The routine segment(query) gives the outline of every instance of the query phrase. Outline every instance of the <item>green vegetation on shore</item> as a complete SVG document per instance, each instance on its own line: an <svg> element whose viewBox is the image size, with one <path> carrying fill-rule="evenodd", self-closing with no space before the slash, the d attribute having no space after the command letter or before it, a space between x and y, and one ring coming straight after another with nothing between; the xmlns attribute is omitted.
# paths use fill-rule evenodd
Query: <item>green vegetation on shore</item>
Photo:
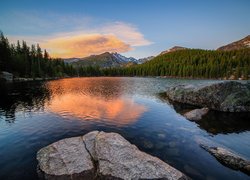
<svg viewBox="0 0 250 180"><path fill-rule="evenodd" d="M56 59L50 58L46 50L42 51L39 45L40 44L28 46L24 40L21 44L18 40L16 45L10 44L7 38L0 32L0 71L5 71L13 73L15 77L27 77L31 78L42 77L42 78L47 77L56 77L71 76L76 73L74 68L70 65L66 64L60 59Z"/></svg>
<svg viewBox="0 0 250 180"><path fill-rule="evenodd" d="M245 79L249 79L250 71L250 48L229 51L213 50L186 49L160 55L145 63L138 65L132 65L128 67L106 68L102 68L95 66L84 67L80 66L74 67L60 59L50 58L46 50L42 51L38 44L36 45L27 46L26 42L22 41L21 46L19 40L16 45L10 44L7 38L1 32L0 37L0 71L5 71L13 73L15 77L28 77L32 78L39 77L54 77L77 76L161 76L176 77L217 79L215 78L236 79L240 78Z"/></svg>
<svg viewBox="0 0 250 180"><path fill-rule="evenodd" d="M200 78L233 78L237 79L239 78L248 79L250 74L250 48L246 49L237 50L229 51L221 51L209 50L191 49L181 50L157 56L152 60L140 65L135 65L130 67L124 68L117 68L109 69L104 70L105 75L111 75L134 76L166 76L177 77Z"/></svg>

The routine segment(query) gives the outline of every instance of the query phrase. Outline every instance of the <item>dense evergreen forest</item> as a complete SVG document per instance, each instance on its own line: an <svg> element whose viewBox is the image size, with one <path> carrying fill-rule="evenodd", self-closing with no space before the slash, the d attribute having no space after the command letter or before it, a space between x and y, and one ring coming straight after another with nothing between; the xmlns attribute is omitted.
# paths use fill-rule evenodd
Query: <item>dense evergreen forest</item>
<svg viewBox="0 0 250 180"><path fill-rule="evenodd" d="M43 52L38 43L37 45L33 45L32 44L30 48L25 41L20 42L18 40L16 44L10 44L7 38L0 31L0 71L5 71L13 73L15 77L25 77L34 78L39 77L43 78L48 77L59 77L72 76L76 74L76 70L70 65L66 64L60 59L54 59L50 58L46 50Z"/></svg>
<svg viewBox="0 0 250 180"><path fill-rule="evenodd" d="M228 51L203 50L197 49L191 49L181 50L161 55L156 57L152 60L140 65L134 65L129 67L113 68L109 68L101 69L97 67L80 67L79 74L83 76L90 76L92 75L99 76L158 76L177 77L194 78L219 79L217 78L226 79L236 79L240 78L245 79L250 79L250 48L247 49Z"/></svg>
<svg viewBox="0 0 250 180"><path fill-rule="evenodd" d="M228 51L202 50L198 49L191 49L181 50L169 53L164 54L156 57L152 60L140 65L137 65L126 68L123 68L104 70L104 75L109 75L136 76L166 76L177 77L200 78L226 78L239 79L237 78L249 79L250 71L250 48L245 48L247 49Z"/></svg>
<svg viewBox="0 0 250 180"><path fill-rule="evenodd" d="M39 45L31 45L31 47L27 46L25 41L20 42L18 41L16 45L12 44L9 44L8 40L1 32L0 43L0 71L5 71L13 73L17 77L54 77L77 76L161 76L174 77L197 78L211 78L215 79L219 78L232 79L236 79L240 78L245 79L250 79L250 48L239 50L227 51L191 49L181 50L157 56L152 60L140 65L133 65L128 67L112 68L104 68L102 69L97 66L93 67L74 67L66 63L61 59L50 58L46 50L42 51Z"/></svg>

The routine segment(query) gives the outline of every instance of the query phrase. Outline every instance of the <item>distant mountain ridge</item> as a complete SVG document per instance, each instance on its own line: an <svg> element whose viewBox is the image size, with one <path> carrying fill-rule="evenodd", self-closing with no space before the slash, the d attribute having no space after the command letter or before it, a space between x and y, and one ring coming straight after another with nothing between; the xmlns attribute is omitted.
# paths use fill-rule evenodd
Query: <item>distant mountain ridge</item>
<svg viewBox="0 0 250 180"><path fill-rule="evenodd" d="M128 58L120 54L116 53L104 52L106 53L104 53L97 55L92 55L87 57L81 58L72 58L64 59L64 62L72 64L74 66L98 66L102 68L113 67L120 67L125 66L129 64L137 64L137 59L130 57Z"/></svg>
<svg viewBox="0 0 250 180"><path fill-rule="evenodd" d="M246 36L246 37L242 39L231 43L224 46L218 48L217 50L228 51L233 50L237 50L246 48L250 48L250 35Z"/></svg>
<svg viewBox="0 0 250 180"><path fill-rule="evenodd" d="M179 46L175 46L167 50L161 52L160 55L162 55L167 53L176 52L174 51L185 50L189 48Z"/></svg>
<svg viewBox="0 0 250 180"><path fill-rule="evenodd" d="M72 64L74 66L99 66L100 68L115 67L128 67L132 65L142 64L155 58L154 56L150 56L145 58L138 59L131 57L126 57L116 52L113 53L107 52L97 55L92 55L87 57L81 58L72 58L64 59L64 62ZM218 48L217 50L220 51L226 51L250 48L250 35L248 35L248 36L238 41L233 42L229 44ZM191 49L185 47L179 46L175 46L167 50L161 52L158 56L164 55L170 53L171 53L182 50L186 50Z"/></svg>
<svg viewBox="0 0 250 180"><path fill-rule="evenodd" d="M64 59L64 62L67 63L71 64L74 66L98 66L102 68L113 67L125 67L137 64L141 64L150 60L154 58L154 56L138 59L131 57L126 57L120 54L115 52L115 53L106 52L98 55L92 55L87 57L81 58L72 58Z"/></svg>
<svg viewBox="0 0 250 180"><path fill-rule="evenodd" d="M142 64L153 59L155 56L148 56L150 57L141 58L137 60L137 64Z"/></svg>

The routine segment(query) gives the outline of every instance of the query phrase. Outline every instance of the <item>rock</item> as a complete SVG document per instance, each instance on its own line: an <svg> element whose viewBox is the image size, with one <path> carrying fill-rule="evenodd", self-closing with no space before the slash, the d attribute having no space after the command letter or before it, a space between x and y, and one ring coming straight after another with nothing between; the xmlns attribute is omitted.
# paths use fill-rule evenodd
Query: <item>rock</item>
<svg viewBox="0 0 250 180"><path fill-rule="evenodd" d="M166 150L166 154L170 156L179 156L179 152L178 148L169 148Z"/></svg>
<svg viewBox="0 0 250 180"><path fill-rule="evenodd" d="M158 142L157 144L156 142L155 148L159 150L160 149L164 148L166 145L167 147L167 143L163 142Z"/></svg>
<svg viewBox="0 0 250 180"><path fill-rule="evenodd" d="M195 121L201 120L203 116L207 114L209 110L208 108L203 108L199 109L195 109L184 114L184 118L185 117L190 120Z"/></svg>
<svg viewBox="0 0 250 180"><path fill-rule="evenodd" d="M163 133L159 133L157 136L159 137L157 138L163 139L167 136Z"/></svg>
<svg viewBox="0 0 250 180"><path fill-rule="evenodd" d="M250 165L247 165L246 167L245 165L243 171L248 172L249 175L250 171Z"/></svg>
<svg viewBox="0 0 250 180"><path fill-rule="evenodd" d="M105 133L101 132L96 139L96 150L97 156L99 160L99 167L100 171L99 173L105 176L109 175L113 177L117 177L123 179L157 179L161 178L166 179L177 179L184 178L183 174L175 169L168 165L164 162L157 158L140 151L137 147L131 144L118 134L114 133Z"/></svg>
<svg viewBox="0 0 250 180"><path fill-rule="evenodd" d="M200 179L204 179L203 175L202 175L195 169L188 165L185 165L184 168L184 170L190 174L191 174Z"/></svg>
<svg viewBox="0 0 250 180"><path fill-rule="evenodd" d="M216 158L216 159L224 165L232 169L236 170L240 170L245 173L250 174L250 161L242 157L231 151L221 147L210 147L205 145L201 145L202 149L203 148Z"/></svg>
<svg viewBox="0 0 250 180"><path fill-rule="evenodd" d="M169 99L176 102L182 103L204 107L215 110L219 111L230 112L250 112L250 83L246 83L244 84L239 82L233 81L226 81L224 82L217 83L206 85L200 85L196 86L192 85L180 85L173 87L167 89L166 94Z"/></svg>
<svg viewBox="0 0 250 180"><path fill-rule="evenodd" d="M3 72L0 72L0 79L4 79L5 81L12 82L13 80L13 74L5 71L1 71Z"/></svg>
<svg viewBox="0 0 250 180"><path fill-rule="evenodd" d="M75 137L61 140L39 150L37 154L38 168L44 175L45 179L99 179L97 178L104 179L188 179L184 174L157 158L143 152L139 150L136 146L131 144L119 134L115 133L109 133L94 131L83 136Z"/></svg>
<svg viewBox="0 0 250 180"><path fill-rule="evenodd" d="M143 140L143 144L144 148L148 149L152 149L154 146L152 142L147 140Z"/></svg>
<svg viewBox="0 0 250 180"><path fill-rule="evenodd" d="M84 135L83 137L83 141L85 145L86 149L92 158L93 160L97 161L96 156L97 158L95 150L95 141L97 134L98 136L99 131L94 131L90 132Z"/></svg>
<svg viewBox="0 0 250 180"><path fill-rule="evenodd" d="M176 142L172 141L168 143L170 148L172 148L176 147Z"/></svg>
<svg viewBox="0 0 250 180"><path fill-rule="evenodd" d="M94 173L94 166L92 162L90 154L87 151L83 142L83 138L81 136L79 137L69 138L61 140L39 150L37 154L38 165L41 171L45 173L45 179L52 179L56 176L64 178L71 176L78 176L93 177Z"/></svg>

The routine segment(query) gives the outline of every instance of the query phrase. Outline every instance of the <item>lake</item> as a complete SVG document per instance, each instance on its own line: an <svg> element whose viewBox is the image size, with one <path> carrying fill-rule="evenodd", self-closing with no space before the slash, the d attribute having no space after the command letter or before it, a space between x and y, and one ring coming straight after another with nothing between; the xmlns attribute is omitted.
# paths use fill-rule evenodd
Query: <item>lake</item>
<svg viewBox="0 0 250 180"><path fill-rule="evenodd" d="M171 105L161 93L168 87L179 84L213 83L213 80L190 80L155 78L130 78L108 77L92 77L90 78L72 78L48 81L1 84L0 90L1 94L0 107L0 180L38 179L36 171L37 166L36 153L39 149L63 138L83 135L94 130L101 130L107 132L118 132L141 150L158 157L169 164L186 174L193 179L250 179L246 174L228 168L222 165L212 156L198 145L199 139L208 139L232 150L250 159L250 113L224 113L211 111L202 120L197 123L189 121L180 114L195 107L176 104Z"/></svg>

